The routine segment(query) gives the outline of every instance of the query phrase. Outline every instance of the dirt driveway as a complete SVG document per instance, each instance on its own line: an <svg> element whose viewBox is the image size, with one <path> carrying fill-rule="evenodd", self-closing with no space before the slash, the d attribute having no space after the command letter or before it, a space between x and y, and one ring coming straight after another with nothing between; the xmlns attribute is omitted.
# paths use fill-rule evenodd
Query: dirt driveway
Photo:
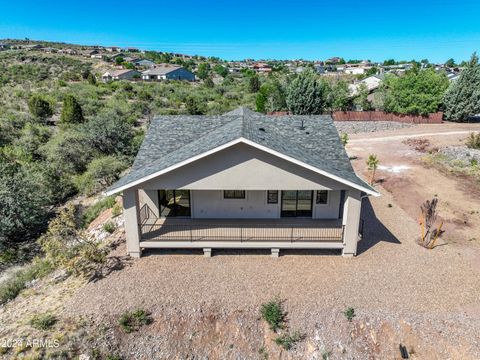
<svg viewBox="0 0 480 360"><path fill-rule="evenodd" d="M381 186L392 194L394 202L407 212L412 219L418 219L420 204L436 195L439 199L439 208L440 216L444 222L446 232L444 237L447 242L451 244L459 243L464 245L468 242L468 247L461 246L463 250L470 249L478 250L480 246L480 186L473 181L440 171L432 167L427 166L422 159L426 155L425 151L418 151L412 146L407 144L408 139L420 140L427 139L430 144L426 150L451 145L463 145L465 139L471 131L480 131L480 124L443 124L439 125L422 125L410 128L372 134L357 134L351 136L351 140L347 147L349 154L358 158L352 162L356 171L368 179L365 162L369 154L376 154L380 162L376 178L381 182Z"/></svg>

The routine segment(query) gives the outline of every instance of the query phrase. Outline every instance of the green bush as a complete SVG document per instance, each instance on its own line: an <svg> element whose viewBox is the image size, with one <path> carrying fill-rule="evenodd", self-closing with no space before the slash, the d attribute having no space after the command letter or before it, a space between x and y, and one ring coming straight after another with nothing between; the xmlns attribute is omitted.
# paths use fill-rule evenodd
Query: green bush
<svg viewBox="0 0 480 360"><path fill-rule="evenodd" d="M466 144L468 148L480 150L480 132L478 133L471 132L469 136L466 141Z"/></svg>
<svg viewBox="0 0 480 360"><path fill-rule="evenodd" d="M138 330L142 326L151 324L153 321L149 313L142 309L138 309L131 312L127 312L122 315L119 320L119 324L126 333L130 333Z"/></svg>
<svg viewBox="0 0 480 360"><path fill-rule="evenodd" d="M297 331L294 332L290 334L284 334L275 338L275 343L280 346L282 346L285 350L289 350L298 342L304 339L305 335Z"/></svg>
<svg viewBox="0 0 480 360"><path fill-rule="evenodd" d="M115 231L116 227L114 223L110 221L108 222L106 222L103 226L103 230L111 234L112 233Z"/></svg>
<svg viewBox="0 0 480 360"><path fill-rule="evenodd" d="M112 208L112 217L116 217L120 215L121 215L123 210L121 205L119 203L115 203L115 204Z"/></svg>
<svg viewBox="0 0 480 360"><path fill-rule="evenodd" d="M109 196L99 201L93 205L88 208L85 212L83 216L83 226L86 227L94 220L98 217L100 213L109 208L113 207L115 204L115 197L113 196Z"/></svg>
<svg viewBox="0 0 480 360"><path fill-rule="evenodd" d="M31 95L28 101L28 105L30 112L35 118L40 119L45 119L51 117L53 114L53 109L49 102L42 96L37 94Z"/></svg>
<svg viewBox="0 0 480 360"><path fill-rule="evenodd" d="M84 120L82 108L74 96L70 94L67 94L64 100L60 120L62 123L73 124L82 123Z"/></svg>
<svg viewBox="0 0 480 360"><path fill-rule="evenodd" d="M41 330L50 330L57 321L57 319L54 315L47 313L44 314L37 314L30 319L29 324L36 329Z"/></svg>
<svg viewBox="0 0 480 360"><path fill-rule="evenodd" d="M350 307L344 311L344 314L348 321L351 322L356 315L355 314L354 308Z"/></svg>
<svg viewBox="0 0 480 360"><path fill-rule="evenodd" d="M42 278L48 274L53 270L53 266L49 261L36 259L33 263L26 268L17 272L8 280L7 280L0 285L0 305L14 299L21 291L27 287L28 283L36 279Z"/></svg>
<svg viewBox="0 0 480 360"><path fill-rule="evenodd" d="M260 311L263 319L269 324L271 330L276 331L280 329L284 328L286 313L285 314L282 307L281 300L275 299L267 303L262 304Z"/></svg>
<svg viewBox="0 0 480 360"><path fill-rule="evenodd" d="M89 164L86 171L75 179L76 186L79 191L87 195L91 195L103 190L119 178L119 174L129 166L124 162L113 156L104 156L93 160Z"/></svg>

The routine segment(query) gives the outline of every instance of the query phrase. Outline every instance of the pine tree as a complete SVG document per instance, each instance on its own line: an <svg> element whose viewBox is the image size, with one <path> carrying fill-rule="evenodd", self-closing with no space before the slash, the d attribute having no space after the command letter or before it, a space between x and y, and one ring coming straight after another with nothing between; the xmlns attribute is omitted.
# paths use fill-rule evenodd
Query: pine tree
<svg viewBox="0 0 480 360"><path fill-rule="evenodd" d="M480 113L480 66L478 56L474 53L466 67L460 74L459 78L451 84L446 93L443 100L444 106L444 114L446 120L461 122L468 120L469 117Z"/></svg>
<svg viewBox="0 0 480 360"><path fill-rule="evenodd" d="M80 105L74 96L69 94L65 97L62 111L60 121L63 123L82 123L84 120L82 109Z"/></svg>

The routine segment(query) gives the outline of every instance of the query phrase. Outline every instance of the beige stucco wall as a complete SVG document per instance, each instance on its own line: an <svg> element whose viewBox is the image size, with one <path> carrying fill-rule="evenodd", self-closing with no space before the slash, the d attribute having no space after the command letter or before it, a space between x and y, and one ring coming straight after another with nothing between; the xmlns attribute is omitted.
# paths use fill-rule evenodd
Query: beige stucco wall
<svg viewBox="0 0 480 360"><path fill-rule="evenodd" d="M202 190L216 190L220 189L231 190L314 190L319 189L336 190L348 188L347 186L324 176L245 144L241 143L211 155L172 171L140 185L139 188L147 189L179 189Z"/></svg>

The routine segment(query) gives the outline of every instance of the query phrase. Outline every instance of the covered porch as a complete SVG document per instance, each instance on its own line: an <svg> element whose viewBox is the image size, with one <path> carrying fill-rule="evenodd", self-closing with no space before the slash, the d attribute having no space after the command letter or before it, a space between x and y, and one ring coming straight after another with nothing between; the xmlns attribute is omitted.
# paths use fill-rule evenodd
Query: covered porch
<svg viewBox="0 0 480 360"><path fill-rule="evenodd" d="M344 245L343 238L344 226L341 220L295 219L176 219L167 218L154 220L145 219L141 226L140 248L204 248L207 255L211 254L211 248L261 248L284 249L294 248L299 249L342 249Z"/></svg>

